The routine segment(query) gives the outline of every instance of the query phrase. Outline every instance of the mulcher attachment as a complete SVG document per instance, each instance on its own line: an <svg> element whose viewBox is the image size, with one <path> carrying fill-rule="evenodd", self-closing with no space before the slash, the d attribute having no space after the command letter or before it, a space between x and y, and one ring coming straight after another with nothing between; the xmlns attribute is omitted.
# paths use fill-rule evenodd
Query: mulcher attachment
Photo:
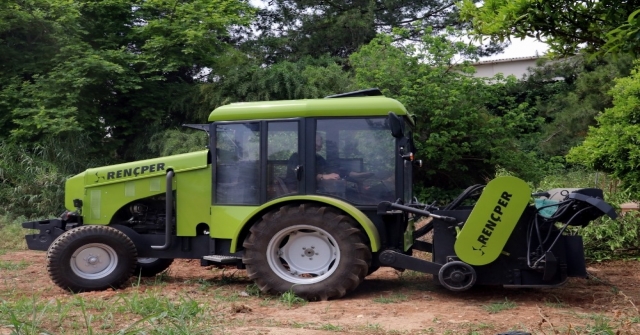
<svg viewBox="0 0 640 335"><path fill-rule="evenodd" d="M585 277L586 273L582 237L567 233L568 226L583 226L605 214L615 219L616 214L612 207L603 200L603 192L598 189L558 189L532 195L527 183L515 177L501 177L495 179L485 186L475 185L467 189L453 202L441 210L422 204L381 203L378 207L379 214L401 211L419 216L429 216L434 219L425 226L415 231L413 249L431 252L431 261L416 258L396 250L387 250L380 253L380 263L387 266L410 269L433 274L440 284L452 291L463 291L475 285L499 285L511 287L551 287L563 284L568 277ZM416 240L421 236L433 231L432 243ZM474 199L481 193L474 206L470 206L466 203Z"/></svg>

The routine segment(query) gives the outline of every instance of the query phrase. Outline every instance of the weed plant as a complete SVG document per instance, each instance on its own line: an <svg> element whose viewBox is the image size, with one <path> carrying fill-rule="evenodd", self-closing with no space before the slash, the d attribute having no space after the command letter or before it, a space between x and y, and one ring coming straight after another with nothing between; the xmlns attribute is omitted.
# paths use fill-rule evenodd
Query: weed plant
<svg viewBox="0 0 640 335"><path fill-rule="evenodd" d="M293 291L294 290L290 290L285 292L280 296L280 302L287 306L289 309L295 306L301 305L305 305L307 302L306 300L296 295Z"/></svg>
<svg viewBox="0 0 640 335"><path fill-rule="evenodd" d="M497 302L482 306L484 310L488 312L490 314L495 314L500 312L506 310L512 309L517 307L516 303L505 298L505 301L501 302Z"/></svg>
<svg viewBox="0 0 640 335"><path fill-rule="evenodd" d="M399 302L407 301L408 299L406 295L398 293L396 293L391 295L384 297L386 296L381 296L373 299L374 302L384 304L398 303Z"/></svg>

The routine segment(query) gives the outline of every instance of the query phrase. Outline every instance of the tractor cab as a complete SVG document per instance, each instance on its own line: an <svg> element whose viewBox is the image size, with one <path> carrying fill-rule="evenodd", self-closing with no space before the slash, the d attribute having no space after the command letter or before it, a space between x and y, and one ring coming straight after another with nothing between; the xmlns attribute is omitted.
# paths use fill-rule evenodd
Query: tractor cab
<svg viewBox="0 0 640 335"><path fill-rule="evenodd" d="M367 117L331 117L267 120L260 122L217 122L212 125L213 131L211 147L215 148L214 203L220 205L254 205L263 204L277 198L301 195L322 195L336 198L359 207L375 206L382 201L391 201L411 195L411 164L405 164L400 152L413 150L406 146L410 143L405 136L393 137L389 125L390 116ZM402 122L396 115L397 122Z"/></svg>

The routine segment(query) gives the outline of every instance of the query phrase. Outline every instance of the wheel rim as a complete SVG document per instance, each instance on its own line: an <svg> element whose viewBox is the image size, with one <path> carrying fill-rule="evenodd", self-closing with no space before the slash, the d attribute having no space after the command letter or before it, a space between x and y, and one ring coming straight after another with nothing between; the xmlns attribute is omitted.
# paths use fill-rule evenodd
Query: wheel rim
<svg viewBox="0 0 640 335"><path fill-rule="evenodd" d="M83 246L75 251L72 256L70 262L71 269L75 275L85 279L100 279L106 277L114 271L118 263L118 257L114 249L106 244L98 243L92 243Z"/></svg>
<svg viewBox="0 0 640 335"><path fill-rule="evenodd" d="M159 258L152 258L144 257L141 257L137 258L138 263L143 264L150 264L155 262L159 260Z"/></svg>
<svg viewBox="0 0 640 335"><path fill-rule="evenodd" d="M310 284L319 282L330 276L338 267L340 260L340 251L336 240L324 230L317 227L306 225L295 225L282 230L273 236L267 247L267 258L270 268L282 279L295 284Z"/></svg>
<svg viewBox="0 0 640 335"><path fill-rule="evenodd" d="M467 264L458 261L454 261L444 265L439 272L439 279L442 285L443 285L448 289L454 291L463 291L469 289L475 284L476 278L475 270Z"/></svg>

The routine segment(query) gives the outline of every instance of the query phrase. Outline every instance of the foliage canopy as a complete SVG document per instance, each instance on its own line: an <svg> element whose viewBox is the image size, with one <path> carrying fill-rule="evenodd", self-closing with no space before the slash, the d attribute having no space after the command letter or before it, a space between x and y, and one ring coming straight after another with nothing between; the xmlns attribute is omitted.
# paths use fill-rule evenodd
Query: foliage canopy
<svg viewBox="0 0 640 335"><path fill-rule="evenodd" d="M258 18L254 24L257 34L245 43L245 51L258 55L259 59L269 64L285 60L295 62L304 57L310 56L316 58L326 56L333 57L342 63L351 54L374 39L378 33L391 33L393 28L401 28L407 32L402 36L395 36L406 41L410 40L417 41L426 34L443 31L448 27L462 28L465 24L458 17L459 13L456 1L446 0L373 0L339 1L283 0L268 1L268 6L258 11ZM491 53L501 49L501 45L488 45L477 52Z"/></svg>
<svg viewBox="0 0 640 335"><path fill-rule="evenodd" d="M495 41L504 41L512 37L519 38L531 37L543 40L550 46L552 51L561 55L576 54L578 50L584 48L588 53L613 51L619 52L625 50L640 52L640 42L638 31L640 27L636 10L640 7L640 1L597 0L577 1L553 0L487 0L479 7L471 0L463 0L461 8L462 17L472 23L474 33L479 37L488 36Z"/></svg>
<svg viewBox="0 0 640 335"><path fill-rule="evenodd" d="M524 106L514 102L508 103L499 110L487 109L487 102L499 99L502 85L514 81L516 78L497 78L495 85L487 85L484 80L470 75L473 71L468 62L458 63L457 58L460 53L472 54L474 47L463 42L453 42L444 35L435 36L430 34L423 36L420 43L414 44L395 43L395 35L382 34L351 56L350 61L354 69L357 83L361 87L380 87L386 95L396 98L414 113L417 124L416 139L420 157L426 160L426 169L421 170L423 186L435 186L445 188L461 188L473 183L482 183L494 177L496 166L501 166L526 178L533 177L530 167L535 157L520 150L517 138L531 127L531 121L523 110ZM406 34L406 31L395 31L397 35Z"/></svg>
<svg viewBox="0 0 640 335"><path fill-rule="evenodd" d="M103 150L122 158L129 155L125 144L137 140L141 125L165 127L183 122L184 111L194 107L180 102L190 92L195 90L207 71L218 67L219 59L230 46L227 41L229 25L248 25L252 14L250 6L241 0L191 0L179 2L126 0L92 1L43 0L25 1L17 0L0 2L0 116L1 138L17 143L36 143L42 136L75 133L83 133L94 139L102 139Z"/></svg>

